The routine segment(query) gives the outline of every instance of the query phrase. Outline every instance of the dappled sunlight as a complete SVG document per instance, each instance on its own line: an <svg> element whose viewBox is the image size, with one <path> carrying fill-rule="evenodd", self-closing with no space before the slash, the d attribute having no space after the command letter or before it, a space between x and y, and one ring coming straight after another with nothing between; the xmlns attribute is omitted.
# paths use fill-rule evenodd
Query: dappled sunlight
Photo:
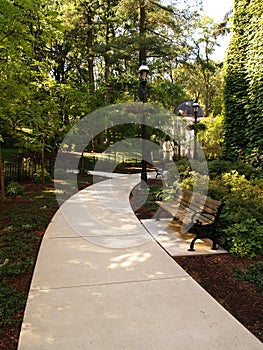
<svg viewBox="0 0 263 350"><path fill-rule="evenodd" d="M80 265L86 268L93 269L97 268L96 267L96 265L88 262L89 261L83 262L80 258L79 260L75 259L69 259L65 262L72 265Z"/></svg>
<svg viewBox="0 0 263 350"><path fill-rule="evenodd" d="M55 193L55 189L52 187L50 187L45 189L42 191L45 193Z"/></svg>
<svg viewBox="0 0 263 350"><path fill-rule="evenodd" d="M151 239L148 233L142 226L132 210L129 199L129 195L131 183L133 187L135 182L140 178L136 175L136 177L132 176L124 179L122 177L104 181L89 187L72 196L61 208L61 213L75 233L97 245L105 246L109 248L122 248L141 245L147 242ZM117 194L117 197L112 194Z"/></svg>
<svg viewBox="0 0 263 350"><path fill-rule="evenodd" d="M133 253L129 253L121 255L117 257L112 258L109 267L110 269L123 268L131 267L137 263L143 263L151 257L151 254L146 252L137 252Z"/></svg>

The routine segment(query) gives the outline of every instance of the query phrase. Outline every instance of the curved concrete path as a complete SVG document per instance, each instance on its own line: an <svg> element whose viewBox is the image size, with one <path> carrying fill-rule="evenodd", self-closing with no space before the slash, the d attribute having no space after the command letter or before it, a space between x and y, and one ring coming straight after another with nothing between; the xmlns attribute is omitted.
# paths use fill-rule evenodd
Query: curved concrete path
<svg viewBox="0 0 263 350"><path fill-rule="evenodd" d="M28 299L18 347L19 350L62 350L88 349L111 350L128 349L159 350L171 349L186 350L190 349L253 350L263 349L262 343L238 322L192 279L151 237L132 212L129 202L129 191L139 180L138 175L115 178L93 185L71 197L54 216L44 236L33 277Z"/></svg>

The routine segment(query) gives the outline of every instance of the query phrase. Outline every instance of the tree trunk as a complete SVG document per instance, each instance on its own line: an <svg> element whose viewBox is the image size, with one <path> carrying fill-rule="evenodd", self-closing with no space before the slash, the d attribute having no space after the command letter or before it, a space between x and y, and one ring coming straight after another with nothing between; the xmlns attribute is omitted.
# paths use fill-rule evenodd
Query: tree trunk
<svg viewBox="0 0 263 350"><path fill-rule="evenodd" d="M95 88L94 69L94 56L92 52L93 38L93 31L92 27L93 23L92 17L88 12L87 18L88 28L89 28L87 32L87 42L86 40L88 56L87 58L88 64L88 78L90 86L90 92L94 94Z"/></svg>
<svg viewBox="0 0 263 350"><path fill-rule="evenodd" d="M41 176L42 184L46 183L45 182L45 134L43 134L42 141L41 158Z"/></svg>
<svg viewBox="0 0 263 350"><path fill-rule="evenodd" d="M107 105L109 98L109 81L110 65L109 60L108 53L106 50L104 58L105 63L104 80L104 86L105 90L104 95L104 101ZM110 29L108 23L106 26L106 45L107 47L109 43Z"/></svg>
<svg viewBox="0 0 263 350"><path fill-rule="evenodd" d="M140 61L139 63L140 65L143 61L146 62L146 48L145 44L146 26L146 11L145 6L146 8L145 0L141 0L140 3L140 15L139 24L140 42L139 61Z"/></svg>
<svg viewBox="0 0 263 350"><path fill-rule="evenodd" d="M2 161L1 144L0 145L0 176L1 192L1 204L3 204L5 199L5 195L4 178L4 174Z"/></svg>

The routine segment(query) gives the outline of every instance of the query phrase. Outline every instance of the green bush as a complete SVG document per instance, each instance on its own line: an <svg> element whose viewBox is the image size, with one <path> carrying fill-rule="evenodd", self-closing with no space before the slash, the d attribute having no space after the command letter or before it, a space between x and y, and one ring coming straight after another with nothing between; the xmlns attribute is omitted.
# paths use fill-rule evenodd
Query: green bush
<svg viewBox="0 0 263 350"><path fill-rule="evenodd" d="M208 161L208 165L209 175L211 179L213 179L217 177L220 177L223 173L231 171L233 168L233 163L229 161L222 160L218 158L209 162Z"/></svg>
<svg viewBox="0 0 263 350"><path fill-rule="evenodd" d="M241 175L243 175L248 179L256 178L257 177L261 176L261 173L255 168L250 164L240 161L233 162L217 158L217 159L208 162L208 166L209 174L210 178L213 179L220 176L225 173L228 173L235 170Z"/></svg>
<svg viewBox="0 0 263 350"><path fill-rule="evenodd" d="M181 183L181 187L191 190L193 190L194 188L195 192L197 192L206 195L207 193L209 181L209 177L206 175L202 175L194 171L192 171L187 178L183 179Z"/></svg>
<svg viewBox="0 0 263 350"><path fill-rule="evenodd" d="M7 187L6 194L13 197L20 195L24 195L25 193L23 185L20 184L14 181L11 181Z"/></svg>
<svg viewBox="0 0 263 350"><path fill-rule="evenodd" d="M186 181L190 178L191 178L193 182L193 178L199 175L200 175L200 177L208 175L208 171L206 162L203 162L195 160L191 160L191 164L188 159L182 159L180 160L175 162L174 166L173 166L169 169L165 179L167 186L174 186L175 182L180 183L186 179Z"/></svg>
<svg viewBox="0 0 263 350"><path fill-rule="evenodd" d="M42 181L42 171L43 170L39 169L33 174L33 178L34 182L39 183L43 182ZM51 176L46 170L45 168L44 173L44 182L47 183L52 181L52 177Z"/></svg>
<svg viewBox="0 0 263 350"><path fill-rule="evenodd" d="M215 178L217 179L210 180L209 185L208 196L209 196L214 199L221 201L225 201L224 200L226 197L228 192L226 188L223 183L222 179L220 178Z"/></svg>
<svg viewBox="0 0 263 350"><path fill-rule="evenodd" d="M240 256L246 256L250 257L262 254L263 242L263 214L262 210L263 198L263 183L261 182L256 184L246 179L244 175L240 175L235 171L223 174L222 178L222 182L225 192L223 200L225 201L225 206L221 215L219 225L220 231L224 233L221 235L223 244L230 252Z"/></svg>
<svg viewBox="0 0 263 350"><path fill-rule="evenodd" d="M263 231L263 226L258 223L256 219L248 219L243 221L240 223L235 223L224 229L224 232L228 239L230 243L229 251L234 254L241 257L251 257L256 256L262 253Z"/></svg>

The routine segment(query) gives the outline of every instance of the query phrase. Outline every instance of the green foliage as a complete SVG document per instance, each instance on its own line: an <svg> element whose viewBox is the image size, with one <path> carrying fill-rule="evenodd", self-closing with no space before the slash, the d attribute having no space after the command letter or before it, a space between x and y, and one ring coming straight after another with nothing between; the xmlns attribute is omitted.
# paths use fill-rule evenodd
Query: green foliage
<svg viewBox="0 0 263 350"><path fill-rule="evenodd" d="M162 191L160 187L161 186L158 186L150 185L149 188L148 196L146 200L145 205L149 211L155 211L159 208L157 204L155 202L156 200L160 200L162 195Z"/></svg>
<svg viewBox="0 0 263 350"><path fill-rule="evenodd" d="M256 256L262 253L263 241L263 224L260 225L256 219L245 219L243 218L242 222L233 224L223 230L225 235L226 243L229 247L229 251L234 254L241 257L251 257Z"/></svg>
<svg viewBox="0 0 263 350"><path fill-rule="evenodd" d="M168 172L168 180L171 179L171 183L173 183L175 177L179 174L181 179L183 179L189 176L193 170L201 175L207 175L207 166L206 161L204 162L196 160L191 159L191 162L188 158L184 158L175 162L175 166L171 167Z"/></svg>
<svg viewBox="0 0 263 350"><path fill-rule="evenodd" d="M28 270L28 268L34 264L34 262L33 258L29 257L28 257L24 259L26 260L20 261L9 262L9 260L5 260L8 261L0 267L0 276L6 276L10 277L11 276L16 276L22 273L26 273Z"/></svg>
<svg viewBox="0 0 263 350"><path fill-rule="evenodd" d="M19 292L10 285L9 281L20 274L27 273L34 263L34 258L32 258L32 253L36 247L36 242L38 238L34 232L45 229L50 221L50 210L54 210L57 206L54 192L47 188L31 195L26 194L23 200L23 206L19 205L13 205L7 208L1 208L0 225L0 318L0 326L11 325L18 321L20 321L18 317L25 306L26 298L26 294Z"/></svg>
<svg viewBox="0 0 263 350"><path fill-rule="evenodd" d="M27 232L29 230L24 230L23 227L16 227L8 226L1 232L6 233L1 236L0 243L1 260L3 259L2 265L0 271L0 277L4 276L8 277L11 276L15 276L21 273L24 273L28 271L29 266L33 264L32 260L29 256L32 252L33 248L33 244L36 238L31 234ZM21 232L17 232L18 229Z"/></svg>
<svg viewBox="0 0 263 350"><path fill-rule="evenodd" d="M158 205L154 202L157 200L161 200L160 199L162 195L162 189L160 186L150 185L143 189L139 188L139 195L136 195L136 186L134 196L130 197L132 209L133 208L137 208L141 206L141 205L145 205L144 206L148 212L155 211L158 209ZM144 202L143 203L141 197L142 193L145 199L146 198ZM142 192L145 191L144 193Z"/></svg>
<svg viewBox="0 0 263 350"><path fill-rule="evenodd" d="M38 194L34 194L31 198L24 197L28 201L27 205L19 206L12 206L12 210L3 207L1 210L1 217L3 218L3 222L0 221L0 228L1 232L0 239L0 250L1 264L7 259L8 262L3 266L1 271L8 275L8 271L10 271L11 275L16 274L16 271L20 270L24 272L29 267L32 262L29 257L31 253L37 238L32 232L46 228L49 222L49 218L48 211L52 210L56 205L55 197L53 192L41 192Z"/></svg>
<svg viewBox="0 0 263 350"><path fill-rule="evenodd" d="M262 0L256 0L252 1L244 0L236 0L233 20L231 41L228 50L225 68L225 90L224 94L225 106L224 131L224 148L223 153L226 158L232 160L239 158L248 160L253 164L262 168L263 158L263 143L262 139L263 123L262 115L263 103L262 99L263 85L263 70L261 62L261 58L263 53L263 43L262 22L263 15Z"/></svg>
<svg viewBox="0 0 263 350"><path fill-rule="evenodd" d="M174 109L174 106L178 105L181 101L185 99L185 94L183 90L182 86L177 83L172 83L168 81L165 81L162 76L162 79L155 81L153 85L152 83L149 92L149 102L152 102L161 106L168 109Z"/></svg>
<svg viewBox="0 0 263 350"><path fill-rule="evenodd" d="M195 160L191 160L191 162L187 159L182 159L175 162L174 165L170 168L165 176L165 187L163 191L164 193L165 200L170 200L173 196L175 191L180 187L186 188L187 189L194 190L202 194L207 194L209 179L207 170L206 163Z"/></svg>
<svg viewBox="0 0 263 350"><path fill-rule="evenodd" d="M19 195L22 195L22 197L25 193L23 185L20 184L14 181L11 181L8 185L6 190L6 194L10 196L15 197Z"/></svg>
<svg viewBox="0 0 263 350"><path fill-rule="evenodd" d="M246 272L243 271L238 268L234 267L234 276L242 280L244 280L250 282L254 284L257 291L261 292L261 293L263 297L263 261L259 261L259 262L254 263L249 266Z"/></svg>
<svg viewBox="0 0 263 350"><path fill-rule="evenodd" d="M33 174L33 178L34 182L39 183L43 182L42 181L42 171L43 170L39 169ZM45 168L44 173L44 182L47 183L51 182L52 181L52 177L51 176L47 171Z"/></svg>
<svg viewBox="0 0 263 350"><path fill-rule="evenodd" d="M150 68L150 76L148 95L148 101L172 110L187 95L200 95L205 101L205 81L210 81L210 102L219 89L213 78L215 74L216 66L209 58L207 63L204 54L210 55L216 46L214 34L214 23L205 19L201 20L197 14L198 5L191 2L191 6L178 7L174 4L167 6L160 1L145 1L133 0L111 0L63 1L33 0L19 1L1 0L0 40L1 44L0 61L1 78L0 83L1 96L0 113L0 134L13 145L32 151L56 149L66 133L74 123L100 107L118 102L129 102L138 100L138 68L140 64L139 53L146 49ZM142 30L142 20L137 9L145 9L146 19ZM199 38L196 43L192 39L194 35ZM192 60L198 56L198 60ZM205 45L206 51L202 50Z"/></svg>
<svg viewBox="0 0 263 350"><path fill-rule="evenodd" d="M213 179L219 176L220 177L223 173L228 172L226 173L233 171L231 170L235 170L241 175L245 175L246 179L250 179L254 178L261 177L261 172L260 172L250 164L243 161L229 161L218 158L215 158L217 159L208 162L208 166L209 174L210 178Z"/></svg>
<svg viewBox="0 0 263 350"><path fill-rule="evenodd" d="M17 319L13 317L21 310L25 307L26 300L26 296L25 293L17 292L16 289L10 286L5 282L0 283L0 327L7 325L11 325L14 324ZM0 266L0 270L1 272L1 268Z"/></svg>
<svg viewBox="0 0 263 350"><path fill-rule="evenodd" d="M261 180L256 181L246 179L245 175L241 175L236 171L230 171L232 172L222 174L221 178L214 179L210 183L209 195L214 196L215 199L223 200L226 203L220 218L218 230L221 232L221 242L230 252L240 256L254 256L262 254L263 246L263 222L262 218L263 188L263 181Z"/></svg>
<svg viewBox="0 0 263 350"><path fill-rule="evenodd" d="M224 201L228 194L228 190L227 189L224 185L221 178L215 178L217 179L210 180L209 184L208 195L209 196L214 199L221 201ZM221 220L222 216L222 214L220 218Z"/></svg>
<svg viewBox="0 0 263 350"><path fill-rule="evenodd" d="M215 116L215 117L212 115L204 119L198 124L206 126L203 130L198 131L198 141L203 145L206 155L209 159L214 158L220 156L221 150L221 145L223 141L223 117L220 115Z"/></svg>
<svg viewBox="0 0 263 350"><path fill-rule="evenodd" d="M194 191L205 195L207 194L209 178L207 175L202 175L199 173L195 171L191 171L189 174L189 176L182 180L180 184L178 184L179 186L190 190L194 190Z"/></svg>

